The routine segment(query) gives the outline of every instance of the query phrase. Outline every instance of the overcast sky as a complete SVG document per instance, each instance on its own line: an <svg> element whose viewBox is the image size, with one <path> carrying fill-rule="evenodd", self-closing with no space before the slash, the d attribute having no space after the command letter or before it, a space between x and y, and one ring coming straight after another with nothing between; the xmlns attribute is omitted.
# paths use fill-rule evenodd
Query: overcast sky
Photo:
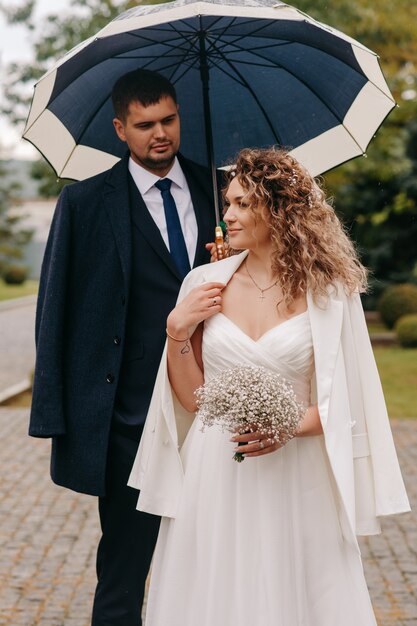
<svg viewBox="0 0 417 626"><path fill-rule="evenodd" d="M23 26L8 26L0 13L0 73L1 83L3 83L7 66L10 61L31 60L31 49L28 37L28 32ZM13 128L3 116L0 119L0 152L1 158L37 158L38 154L36 150L27 142L20 139L20 130ZM44 15L52 12L63 11L69 11L71 4L70 0L37 0L36 5L36 15L38 19ZM18 5L22 4L21 0L4 0L4 4L9 5Z"/></svg>

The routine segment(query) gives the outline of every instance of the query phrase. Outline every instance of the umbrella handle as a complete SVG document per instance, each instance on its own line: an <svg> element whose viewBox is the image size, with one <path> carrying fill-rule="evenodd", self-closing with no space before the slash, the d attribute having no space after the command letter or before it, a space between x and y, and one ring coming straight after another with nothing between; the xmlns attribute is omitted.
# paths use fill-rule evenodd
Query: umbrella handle
<svg viewBox="0 0 417 626"><path fill-rule="evenodd" d="M215 243L217 255L217 260L220 260L227 257L227 252L225 248L222 228L220 226L216 226L215 229Z"/></svg>

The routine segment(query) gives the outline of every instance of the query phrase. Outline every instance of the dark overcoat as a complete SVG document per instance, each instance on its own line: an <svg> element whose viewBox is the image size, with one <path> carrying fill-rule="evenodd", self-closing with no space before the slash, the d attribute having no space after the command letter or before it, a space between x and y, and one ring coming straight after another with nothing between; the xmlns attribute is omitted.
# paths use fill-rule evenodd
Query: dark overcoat
<svg viewBox="0 0 417 626"><path fill-rule="evenodd" d="M142 262L141 272L149 295L140 323L144 330L137 382L151 395L167 314L174 304L181 282L164 242L141 197L140 215L132 223L129 196L128 156L108 171L86 180L66 186L59 197L43 261L36 318L36 335L37 353L29 434L36 437L52 438L51 476L55 483L83 493L104 496L107 450L118 379L125 349L124 340L129 299L132 252L132 227L137 228ZM182 157L178 157L189 186L198 225L197 249L194 267L210 260L203 244L213 240L214 218L211 182L208 170Z"/></svg>

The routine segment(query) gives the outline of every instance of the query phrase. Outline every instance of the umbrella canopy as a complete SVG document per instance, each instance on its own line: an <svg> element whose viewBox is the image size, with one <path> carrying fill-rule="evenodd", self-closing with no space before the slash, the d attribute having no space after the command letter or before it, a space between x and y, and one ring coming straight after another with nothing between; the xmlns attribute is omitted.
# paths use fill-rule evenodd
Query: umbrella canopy
<svg viewBox="0 0 417 626"><path fill-rule="evenodd" d="M272 0L213 0L202 2L179 0L166 4L136 7L120 15L93 37L76 47L58 62L37 84L23 137L34 144L62 178L83 179L111 167L125 152L127 146L117 138L112 125L114 114L110 97L112 86L120 75L139 67L157 71L169 78L176 87L181 115L181 153L195 161L219 167L231 163L236 152L243 147L264 147L276 144L286 147L315 175L363 153L374 133L395 104L380 68L376 54L342 33L318 22L291 6Z"/></svg>

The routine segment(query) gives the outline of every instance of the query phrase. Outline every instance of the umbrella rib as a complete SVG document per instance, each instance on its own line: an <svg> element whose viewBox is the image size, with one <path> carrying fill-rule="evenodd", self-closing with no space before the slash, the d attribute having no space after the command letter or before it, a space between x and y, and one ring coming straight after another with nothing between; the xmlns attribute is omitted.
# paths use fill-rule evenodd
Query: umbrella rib
<svg viewBox="0 0 417 626"><path fill-rule="evenodd" d="M107 95L101 102L94 110L94 112L89 116L89 120L90 122L94 118L99 110L103 108L106 103L108 99ZM80 135L77 140L77 144L80 143L85 133L85 131L83 131ZM173 64L171 64L161 69L168 69L172 67L176 67L177 63ZM66 162L64 166L65 167L69 160L75 147L74 147ZM85 125L85 129L87 129L89 125L89 122ZM192 68L190 67L189 67L187 71L188 71ZM119 56L118 59L122 60ZM184 51L187 53L190 51ZM146 65L150 65L150 62L149 64Z"/></svg>
<svg viewBox="0 0 417 626"><path fill-rule="evenodd" d="M238 18L236 17L232 17L234 18L223 27L216 32L212 31L211 27L206 40L209 44L207 50L208 55L212 46L215 42L220 40L220 39L226 32L235 23ZM240 35L240 40L242 37Z"/></svg>
<svg viewBox="0 0 417 626"><path fill-rule="evenodd" d="M63 171L72 155L77 145L80 144L85 133L85 131L88 127L90 122L96 115L99 110L103 108L106 103L108 99L107 95L94 110L90 115L87 124L85 124L85 130L81 133L77 139L77 143L71 151L61 171ZM171 67L177 67L177 62L171 64L164 67L163 69L168 69ZM123 57L117 56L112 59L123 61L123 59L130 57ZM190 49L184 49L185 56L190 53ZM145 65L147 66L151 65L151 61ZM134 56L130 58L138 58ZM183 63L187 62L184 59ZM152 57L149 58L153 61Z"/></svg>
<svg viewBox="0 0 417 626"><path fill-rule="evenodd" d="M97 115L98 111L104 107L107 101L109 96L106 96L101 102L94 110L89 117L89 121L88 122L85 126L85 129L88 129L90 120L91 121ZM85 133L85 131L83 131L80 135L77 140L77 144L80 144L83 137ZM168 69L171 67L176 67L176 65L172 64L169 66L167 66L162 69ZM74 147L65 164L63 169L64 169L75 147Z"/></svg>
<svg viewBox="0 0 417 626"><path fill-rule="evenodd" d="M79 143L77 142L70 151L67 158L64 163L59 172L57 172L58 177L61 178L61 175L64 171L74 152L77 147L78 147Z"/></svg>
<svg viewBox="0 0 417 626"><path fill-rule="evenodd" d="M235 43L245 39L247 36L247 34L243 34L238 36L234 36L234 38L230 40L222 42L220 38L225 34L228 28L230 28L237 19L236 17L226 26L225 26L219 34L210 32L210 37L214 41L209 41L210 45L207 49L207 52L210 53L210 49L215 46L217 42L221 41L221 45L217 49L221 49L226 47L235 45ZM250 33L251 37L257 36L257 33L261 31L268 25L274 23L270 20L267 25L264 24ZM287 45L288 41L285 40L280 43L274 43L273 45L263 46L261 48L272 48ZM259 20L248 20L247 22L243 22L243 24L251 23L255 23ZM234 35L226 35L232 38ZM238 25L241 26L242 22Z"/></svg>
<svg viewBox="0 0 417 626"><path fill-rule="evenodd" d="M175 84L176 83L182 79L193 67L196 67L196 59L191 65L189 61L182 73L174 79L175 74L175 70L171 75L171 83L173 80ZM178 66L176 66L176 70L179 70Z"/></svg>
<svg viewBox="0 0 417 626"><path fill-rule="evenodd" d="M230 78L232 80L243 87L247 88L247 84L245 83L223 67L218 62L211 59L211 64L224 74Z"/></svg>
<svg viewBox="0 0 417 626"><path fill-rule="evenodd" d="M242 85L245 86L257 104L265 119L276 141L276 143L281 144L280 139L275 130L270 120L268 115L256 94L236 67L231 64L221 51L218 52L224 61L231 69L239 77L242 82Z"/></svg>
<svg viewBox="0 0 417 626"><path fill-rule="evenodd" d="M109 98L110 94L105 96L107 97L102 99L99 105L95 107L94 111L95 112L90 114L88 122L84 125L84 129L81 133L77 140L77 144L80 144L82 138L85 134L86 130L88 130L90 122L93 120L97 113L99 111L104 107Z"/></svg>
<svg viewBox="0 0 417 626"><path fill-rule="evenodd" d="M146 37L142 35L138 35L131 32L130 31L129 35L137 39L141 39L149 43L150 48L156 44L165 46L175 51L179 49L188 49L189 45L183 48L177 44L172 43L164 41L160 42L157 42L149 37ZM184 42L184 43L191 44L190 40L188 40L180 33L174 29L175 31ZM143 46L139 49L142 49L148 46ZM156 28L152 30L157 30ZM162 31L165 32L167 31Z"/></svg>
<svg viewBox="0 0 417 626"><path fill-rule="evenodd" d="M370 83L384 95L386 96L385 92L362 72L357 72L359 71L338 57L334 57L316 45L304 43L304 46L318 50L324 54L338 59L343 65L347 65L353 71L366 78L369 83ZM267 23L263 23L260 28L252 32L251 33L251 37L255 35L259 37L266 37L260 32L267 27L274 24L277 20L268 20ZM282 46L301 43L294 39L295 40L284 40L282 43L265 46L262 47L269 49L273 47ZM234 41L224 42L223 47L226 47L246 38L247 34L234 38ZM248 23L256 23L260 18L255 19L240 23L239 25L245 25ZM329 34L336 39L340 39L334 33L325 29ZM309 24L317 28L318 28L317 24L321 25L319 22L316 24L312 24L309 20L304 20ZM348 42L351 48L359 46L354 42ZM248 50L244 48L239 48L247 52ZM265 36L271 38L270 34ZM370 54L376 55L370 51ZM254 49L250 49L251 53ZM396 102L392 99L394 103Z"/></svg>
<svg viewBox="0 0 417 626"><path fill-rule="evenodd" d="M363 86L370 84L395 105L393 98L389 96L360 69L351 66L348 61L331 54L314 43L305 43L295 40L286 40L245 48L243 43L249 34L228 34L228 30L235 28L236 23L247 30L251 25L255 25L249 36L267 42L273 38L264 31L275 24L277 20L261 18L245 18L241 16L221 16L198 16L202 19L213 20L204 33L208 44L207 52L212 54L214 58L207 57L210 65L247 90L259 108L277 143L281 143L271 119L261 102L258 96L245 77L244 68L249 66L281 70L285 72L317 98L334 117L363 153L365 149L360 145L344 122L342 116L333 110L334 105L325 101L316 89L296 74L297 68L291 70L280 62L273 62L267 57L268 51L285 46L296 45L305 46L306 51L315 50L332 59L337 59L340 64L366 80ZM139 30L125 32L138 41L138 46L124 57L122 53L103 59L102 63L112 60L118 61L140 59L145 62L144 67L151 67L155 60L165 62L160 68L170 74L171 80L179 81L198 64L198 37L200 30L183 19L167 24ZM86 124L60 171L64 171L74 152L87 132L89 124ZM160 45L164 51L159 57L149 55L141 55L141 50L151 49ZM110 95L106 95L89 116L89 123L108 101ZM159 41L151 38L153 33L172 35L171 41ZM230 55L249 54L252 60L230 59ZM230 19L226 25L219 25L226 18ZM359 44L348 42L352 49ZM337 34L328 31L337 40ZM151 31L148 37L142 33ZM82 70L80 76L84 75L87 70ZM308 24L316 25L307 20ZM229 41L224 40L229 37Z"/></svg>
<svg viewBox="0 0 417 626"><path fill-rule="evenodd" d="M256 95L242 75L232 63L224 55L220 50L217 50L224 62L228 64L231 68L242 80L242 85L246 87L256 101L266 120L276 140L280 145L281 143L271 123L268 115ZM323 103L339 122L339 123L345 130L363 154L364 153L364 149L358 142L351 132L344 123L343 121L315 91L302 80L297 77L285 67L281 66L283 70L288 72L298 80L309 90ZM262 65L246 62L238 62L247 65ZM261 58L264 58L260 55L255 55ZM262 66L266 68L271 66ZM217 65L220 70L222 68Z"/></svg>
<svg viewBox="0 0 417 626"><path fill-rule="evenodd" d="M229 47L234 46L239 50L245 50L246 52L250 52L266 50L277 49L289 45L294 42L283 41L279 43L267 44L260 46L251 46L250 50L241 47L235 43L244 38L243 37L238 39L237 38L233 41L224 41L224 45L218 47L222 49Z"/></svg>
<svg viewBox="0 0 417 626"><path fill-rule="evenodd" d="M322 102L325 107L330 111L335 118L345 129L357 146L363 153L363 149L362 147L355 138L350 131L345 125L340 115L336 113L328 103L318 94L316 90L309 85L302 79L297 76L290 70L281 64L279 66L282 70L287 72L308 89L312 93L316 96L318 100ZM244 65L253 66L272 67L269 65L259 64L247 61L234 61L234 63L238 63ZM266 59L261 55L256 53L252 53L256 56L265 61L269 61ZM242 48L237 48L244 53L248 51ZM222 59L226 60L223 54Z"/></svg>
<svg viewBox="0 0 417 626"><path fill-rule="evenodd" d="M173 31L189 45L192 44L196 51L198 52L198 31L196 28L192 28L195 34L195 40L193 41L190 40L188 32L184 32L184 34L172 23L170 23L170 27L172 31ZM180 21L184 24L186 23L182 20Z"/></svg>
<svg viewBox="0 0 417 626"><path fill-rule="evenodd" d="M183 37L185 42L188 44L186 49L184 50L185 54L185 57L191 57L193 52L195 55L195 60L197 60L199 56L198 37L198 31L194 28L195 37L194 40L186 39L184 35L182 35L174 25L170 24L171 28L181 37ZM183 77L188 70L180 76ZM187 62L186 58L183 62ZM194 64L195 66L195 61Z"/></svg>
<svg viewBox="0 0 417 626"><path fill-rule="evenodd" d="M138 60L142 59L147 60L151 60L155 61L155 56L153 55L143 55L139 53L140 54L130 54L122 57L118 56L116 57L112 57L114 60L122 62L129 59L134 59ZM175 59L180 60L184 55L180 54L176 55L172 54L165 54L163 58L165 58L175 60ZM185 53L188 51L184 51Z"/></svg>
<svg viewBox="0 0 417 626"><path fill-rule="evenodd" d="M250 33L251 37L255 36L267 26L269 26L275 22L269 20L267 24L264 23L256 29ZM227 29L230 28L233 23L238 18L234 18L232 22L222 29L222 33L218 36L210 32L210 35L218 41L220 37L224 34ZM239 41L246 38L247 34L237 36L237 34L232 41L224 43L224 47L229 45L233 45L235 41ZM239 24L239 26L255 23L260 19L256 19L254 20L248 20ZM228 36L233 37L233 34Z"/></svg>
<svg viewBox="0 0 417 626"><path fill-rule="evenodd" d="M254 48L250 48L250 52L254 54L259 50L265 49L266 50L273 48L284 46L288 46L296 44L304 45L306 47L314 49L319 51L325 55L335 58L342 64L349 67L354 72L365 78L367 82L373 85L383 96L388 97L395 105L395 100L391 98L372 80L368 76L362 72L360 72L342 59L338 57L334 57L319 47L309 44L304 43L302 44L295 40L286 40L279 44L267 45ZM234 44L239 51L248 52L248 49L236 45L235 42L224 42L223 48ZM240 39L244 39L247 35L243 35ZM350 44L353 49L354 44L350 43ZM291 73L289 69L282 67ZM239 41L238 37L235 41Z"/></svg>
<svg viewBox="0 0 417 626"><path fill-rule="evenodd" d="M158 71L165 70L169 70L173 68L178 70L178 62L174 60L174 62L158 67ZM182 64L186 66L186 70L184 73L188 72L194 65L195 67L195 62L183 60ZM153 61L156 59L153 57L149 57L149 62L143 65L143 69L148 69L146 68L152 67ZM129 57L127 58L136 59L143 57ZM170 75L173 76L175 72ZM181 77L184 75L182 73Z"/></svg>

